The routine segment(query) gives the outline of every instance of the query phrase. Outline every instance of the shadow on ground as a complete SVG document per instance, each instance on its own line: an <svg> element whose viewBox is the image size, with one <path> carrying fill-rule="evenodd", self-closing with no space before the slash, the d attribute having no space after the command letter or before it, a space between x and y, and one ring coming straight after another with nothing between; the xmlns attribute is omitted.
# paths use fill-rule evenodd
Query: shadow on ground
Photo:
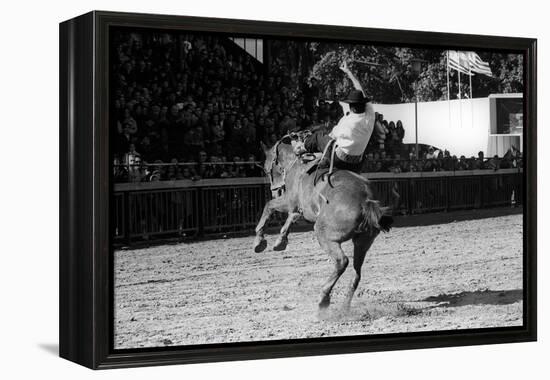
<svg viewBox="0 0 550 380"><path fill-rule="evenodd" d="M58 356L59 352L59 345L56 343L41 343L37 345L39 346L38 347L47 352L56 356Z"/></svg>
<svg viewBox="0 0 550 380"><path fill-rule="evenodd" d="M436 296L430 296L421 301L439 303L438 307L456 307L470 305L508 305L523 300L523 290L519 289L513 290L484 290L469 292L468 291L454 294L443 294Z"/></svg>
<svg viewBox="0 0 550 380"><path fill-rule="evenodd" d="M488 290L468 291L450 294L441 294L437 296L431 296L418 301L385 303L379 304L371 304L355 305L354 310L350 312L333 308L323 314L322 320L333 321L343 320L360 321L367 321L389 316L396 317L410 317L432 312L432 310L440 308L450 308L471 305L509 305L523 300L523 290L519 289L512 290ZM430 305L419 306L416 302L430 303Z"/></svg>

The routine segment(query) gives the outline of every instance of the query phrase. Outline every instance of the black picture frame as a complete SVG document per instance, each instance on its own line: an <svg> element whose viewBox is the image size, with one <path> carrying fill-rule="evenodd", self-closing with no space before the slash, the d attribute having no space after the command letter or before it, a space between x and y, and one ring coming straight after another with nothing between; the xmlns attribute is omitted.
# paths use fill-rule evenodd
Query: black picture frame
<svg viewBox="0 0 550 380"><path fill-rule="evenodd" d="M60 304L60 356L93 369L269 358L468 345L534 341L537 335L536 250L537 191L536 170L537 60L537 39L424 32L225 19L93 11L60 24ZM253 35L391 44L469 49L491 49L520 52L524 55L524 119L525 123L524 146L525 157L523 189L524 199L524 314L524 322L522 327L448 331L442 331L283 341L225 344L116 351L112 347L112 269L109 221L111 188L109 152L109 29L116 26L208 32L223 32L238 35Z"/></svg>

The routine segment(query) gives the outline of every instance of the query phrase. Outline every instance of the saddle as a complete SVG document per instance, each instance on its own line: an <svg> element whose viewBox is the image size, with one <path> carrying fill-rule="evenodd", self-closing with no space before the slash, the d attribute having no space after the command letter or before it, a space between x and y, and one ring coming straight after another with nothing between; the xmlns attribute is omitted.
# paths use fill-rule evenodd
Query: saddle
<svg viewBox="0 0 550 380"><path fill-rule="evenodd" d="M326 176L327 181L331 187L330 176L333 172L334 167L335 145L335 140L331 140L327 145L322 153L318 152L314 153L309 152L305 152L299 155L299 159L301 160L302 164L306 165L305 172L308 175L314 175L313 183L315 187L320 180L323 181ZM287 134L294 141L304 142L307 137L313 133L308 130L304 131L294 132Z"/></svg>

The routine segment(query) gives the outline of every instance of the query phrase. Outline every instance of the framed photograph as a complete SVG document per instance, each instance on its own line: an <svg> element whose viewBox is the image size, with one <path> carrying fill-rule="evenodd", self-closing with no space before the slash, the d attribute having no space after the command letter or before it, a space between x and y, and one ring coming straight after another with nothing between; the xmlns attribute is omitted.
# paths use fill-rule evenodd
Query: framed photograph
<svg viewBox="0 0 550 380"><path fill-rule="evenodd" d="M536 340L536 39L456 34L94 11L60 24L60 356L93 369L531 341Z"/></svg>

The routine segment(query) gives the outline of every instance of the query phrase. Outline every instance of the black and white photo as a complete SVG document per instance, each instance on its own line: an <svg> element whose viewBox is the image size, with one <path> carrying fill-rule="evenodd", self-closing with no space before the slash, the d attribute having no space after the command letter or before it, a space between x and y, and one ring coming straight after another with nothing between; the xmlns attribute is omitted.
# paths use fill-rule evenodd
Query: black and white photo
<svg viewBox="0 0 550 380"><path fill-rule="evenodd" d="M179 31L114 28L110 38L110 122L114 211L112 215L114 278L114 349L124 349L332 337L523 326L523 187L524 55L487 49L464 50L216 34Z"/></svg>

